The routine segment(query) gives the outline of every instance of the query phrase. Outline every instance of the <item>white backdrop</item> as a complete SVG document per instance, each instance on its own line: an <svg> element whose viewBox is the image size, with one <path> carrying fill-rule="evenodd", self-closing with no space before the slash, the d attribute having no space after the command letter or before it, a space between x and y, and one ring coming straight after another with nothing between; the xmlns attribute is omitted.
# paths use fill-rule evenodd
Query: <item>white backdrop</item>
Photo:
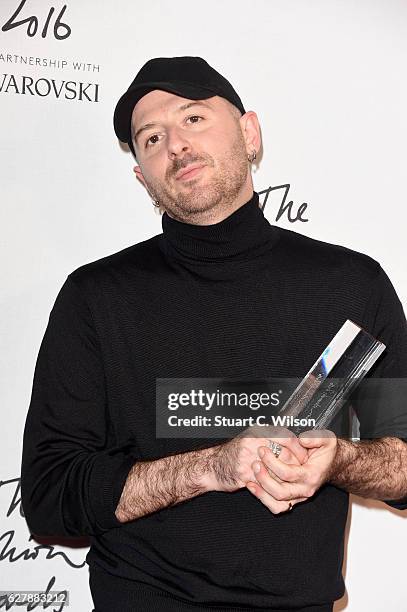
<svg viewBox="0 0 407 612"><path fill-rule="evenodd" d="M256 191L290 184L287 201L292 200L292 217L302 203L308 203L303 215L308 221L289 222L286 212L276 223L292 230L367 253L379 261L389 275L404 305L407 300L407 280L404 273L406 213L404 191L407 131L407 93L405 71L407 56L407 3L403 0L251 0L207 0L202 3L123 0L119 3L67 0L0 0L1 207L2 249L1 373L2 419L0 454L0 590L44 590L53 578L53 590L69 590L71 612L91 610L87 565L83 564L88 549L32 540L20 511L18 483L20 468L22 434L30 396L35 361L52 304L67 274L82 264L114 252L161 232L161 219L132 171L132 157L118 145L112 126L114 104L146 60L157 56L200 55L229 79L239 93L246 109L257 111L262 128L264 154L254 177ZM345 575L348 593L334 608L351 612L403 612L407 593L404 571L407 536L407 512L393 510L381 503L352 498ZM273 224L285 192L282 188L272 190L264 212Z"/></svg>

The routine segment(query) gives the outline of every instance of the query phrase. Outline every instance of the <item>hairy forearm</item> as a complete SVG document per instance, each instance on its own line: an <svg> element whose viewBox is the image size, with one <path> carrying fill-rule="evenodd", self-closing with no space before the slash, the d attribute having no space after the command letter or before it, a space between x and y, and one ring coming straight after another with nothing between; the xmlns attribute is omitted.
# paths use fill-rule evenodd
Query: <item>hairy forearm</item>
<svg viewBox="0 0 407 612"><path fill-rule="evenodd" d="M338 439L336 455L330 469L327 480L333 484L359 496L385 500L398 500L407 496L407 444L399 439L391 437L384 437L377 440L354 442Z"/></svg>
<svg viewBox="0 0 407 612"><path fill-rule="evenodd" d="M202 449L200 450L172 455L157 460L137 462L130 470L115 513L118 520L123 523L131 521L150 513L179 503L209 491L207 484L210 470L209 459L213 449Z"/></svg>

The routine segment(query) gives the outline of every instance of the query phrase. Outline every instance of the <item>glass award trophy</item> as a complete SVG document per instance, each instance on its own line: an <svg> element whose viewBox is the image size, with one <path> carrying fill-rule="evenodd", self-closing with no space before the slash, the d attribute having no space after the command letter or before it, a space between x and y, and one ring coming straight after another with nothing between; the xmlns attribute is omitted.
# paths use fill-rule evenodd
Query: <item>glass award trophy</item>
<svg viewBox="0 0 407 612"><path fill-rule="evenodd" d="M279 417L293 417L290 422L295 423L290 429L297 435L302 432L312 429L326 429L350 395L384 350L386 346L352 321L347 320L334 337L314 364L301 382L295 389L278 413Z"/></svg>

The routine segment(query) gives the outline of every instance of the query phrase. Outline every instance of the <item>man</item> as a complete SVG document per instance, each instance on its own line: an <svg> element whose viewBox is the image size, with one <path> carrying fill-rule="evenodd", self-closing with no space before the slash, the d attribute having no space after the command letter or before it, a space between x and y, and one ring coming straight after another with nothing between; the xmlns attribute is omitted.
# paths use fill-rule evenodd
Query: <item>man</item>
<svg viewBox="0 0 407 612"><path fill-rule="evenodd" d="M341 571L349 492L384 500L393 507L407 508L407 410L396 406L397 430L386 402L376 405L372 421L360 401L356 402L363 441L357 444L335 436L334 430L296 437L287 431L258 432L203 446L202 441L155 437L156 378L221 377L243 378L302 377L347 318L351 319L384 342L388 348L372 370L378 378L407 376L407 337L404 313L392 285L378 263L365 255L269 225L261 210L249 170L262 144L257 114L246 110L231 84L200 57L156 58L145 64L115 108L115 131L120 140L127 142L138 162L134 170L157 206L164 207L162 234L71 272L57 297L39 353L24 437L22 469L22 502L29 527L37 535L90 535L90 585L96 611L157 610L161 611L248 610L328 612L345 591Z"/></svg>

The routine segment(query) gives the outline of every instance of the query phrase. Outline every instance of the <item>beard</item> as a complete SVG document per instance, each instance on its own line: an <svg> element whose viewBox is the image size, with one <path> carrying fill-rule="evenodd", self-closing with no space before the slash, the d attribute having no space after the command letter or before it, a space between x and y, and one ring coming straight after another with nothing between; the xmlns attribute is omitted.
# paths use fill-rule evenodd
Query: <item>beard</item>
<svg viewBox="0 0 407 612"><path fill-rule="evenodd" d="M229 148L217 162L208 154L197 154L191 153L185 154L183 158L175 160L166 174L166 183L145 179L149 191L171 217L184 222L190 222L197 218L202 220L202 215L210 218L210 211L223 209L227 210L236 199L246 182L249 169L245 142L241 130L237 127L235 137ZM186 185L182 185L177 189L178 181L174 181L175 173L192 163L202 163L210 168L201 172L207 172L210 176L206 178L198 175L197 179L191 178ZM171 190L168 185L175 186ZM209 170L214 167L215 171Z"/></svg>

